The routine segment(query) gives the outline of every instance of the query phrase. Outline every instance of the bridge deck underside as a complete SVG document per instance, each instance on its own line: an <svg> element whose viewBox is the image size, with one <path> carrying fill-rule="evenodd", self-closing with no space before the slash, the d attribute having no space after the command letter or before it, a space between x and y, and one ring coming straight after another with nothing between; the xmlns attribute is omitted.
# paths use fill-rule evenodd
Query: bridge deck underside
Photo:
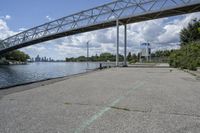
<svg viewBox="0 0 200 133"><path fill-rule="evenodd" d="M0 55L1 54L17 49L35 44L51 40L63 37L81 33L97 30L111 27L116 26L116 21L112 21L104 23L101 23L85 27L79 28L80 29L71 30L60 33L55 34L40 38L23 43L0 51ZM127 24L139 22L150 20L167 17L172 16L180 15L189 13L198 12L200 11L200 4L196 4L190 6L177 8L173 9L165 10L158 12L154 12L137 16L130 17L124 18L119 19L120 23L120 25L125 24Z"/></svg>

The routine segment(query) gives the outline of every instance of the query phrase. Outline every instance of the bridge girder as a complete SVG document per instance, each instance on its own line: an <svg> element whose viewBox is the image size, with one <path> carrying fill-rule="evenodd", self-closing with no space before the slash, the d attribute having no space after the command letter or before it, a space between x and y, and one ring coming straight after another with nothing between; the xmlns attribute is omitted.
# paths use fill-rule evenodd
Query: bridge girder
<svg viewBox="0 0 200 133"><path fill-rule="evenodd" d="M58 19L30 29L10 37L4 40L0 44L0 54L31 45L47 41L63 37L85 32L106 28L116 26L116 20L120 20L119 26L121 23L125 24L134 23L149 20L156 19L165 17L178 15L200 11L200 0L118 0L113 2L87 10Z"/></svg>

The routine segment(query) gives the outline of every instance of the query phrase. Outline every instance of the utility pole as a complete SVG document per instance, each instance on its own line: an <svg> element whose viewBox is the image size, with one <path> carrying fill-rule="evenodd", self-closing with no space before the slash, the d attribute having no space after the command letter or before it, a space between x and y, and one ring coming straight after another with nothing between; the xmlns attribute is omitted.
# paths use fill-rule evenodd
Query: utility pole
<svg viewBox="0 0 200 133"><path fill-rule="evenodd" d="M146 58L147 62L149 62L149 58L148 47L148 42L146 45Z"/></svg>
<svg viewBox="0 0 200 133"><path fill-rule="evenodd" d="M88 41L87 44L87 69L89 69L89 61L88 63L89 59L89 42L91 41Z"/></svg>

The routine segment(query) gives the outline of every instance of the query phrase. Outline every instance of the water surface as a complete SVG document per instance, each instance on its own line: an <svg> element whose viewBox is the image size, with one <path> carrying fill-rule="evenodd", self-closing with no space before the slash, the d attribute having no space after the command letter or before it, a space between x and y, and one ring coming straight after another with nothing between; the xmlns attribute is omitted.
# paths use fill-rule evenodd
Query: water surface
<svg viewBox="0 0 200 133"><path fill-rule="evenodd" d="M88 67L87 64L88 63L79 63L57 62L53 63L51 62L47 62L45 63L42 62L38 63L29 63L26 65L10 65L0 66L0 88L8 86L12 86L15 85L25 83L42 80L52 78L67 76L75 74L82 73L87 71L87 68L92 69L94 69L98 67L99 65L99 63L89 63Z"/></svg>

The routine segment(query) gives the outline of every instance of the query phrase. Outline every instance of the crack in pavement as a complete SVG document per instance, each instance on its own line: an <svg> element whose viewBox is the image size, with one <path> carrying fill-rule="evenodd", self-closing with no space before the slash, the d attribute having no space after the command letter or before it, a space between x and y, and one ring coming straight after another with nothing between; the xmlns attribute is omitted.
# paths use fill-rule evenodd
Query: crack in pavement
<svg viewBox="0 0 200 133"><path fill-rule="evenodd" d="M186 116L200 118L200 115L196 114L181 113L177 112L152 112L152 110L147 110L131 109L126 107L114 106L106 106L95 104L78 103L68 103L68 102L64 104L69 105L74 105L89 106L95 106L100 107L109 108L122 111L135 112L144 113L159 114L173 115L180 116Z"/></svg>
<svg viewBox="0 0 200 133"><path fill-rule="evenodd" d="M144 83L142 82L138 82L133 88L129 89L125 95L120 96L114 101L110 104L109 105L108 107L105 107L95 114L88 119L84 121L83 122L80 126L80 127L75 130L74 133L81 133L85 128L89 126L95 121L98 119L108 111L113 108L110 107L113 107L123 99L134 90L135 90L141 87Z"/></svg>

